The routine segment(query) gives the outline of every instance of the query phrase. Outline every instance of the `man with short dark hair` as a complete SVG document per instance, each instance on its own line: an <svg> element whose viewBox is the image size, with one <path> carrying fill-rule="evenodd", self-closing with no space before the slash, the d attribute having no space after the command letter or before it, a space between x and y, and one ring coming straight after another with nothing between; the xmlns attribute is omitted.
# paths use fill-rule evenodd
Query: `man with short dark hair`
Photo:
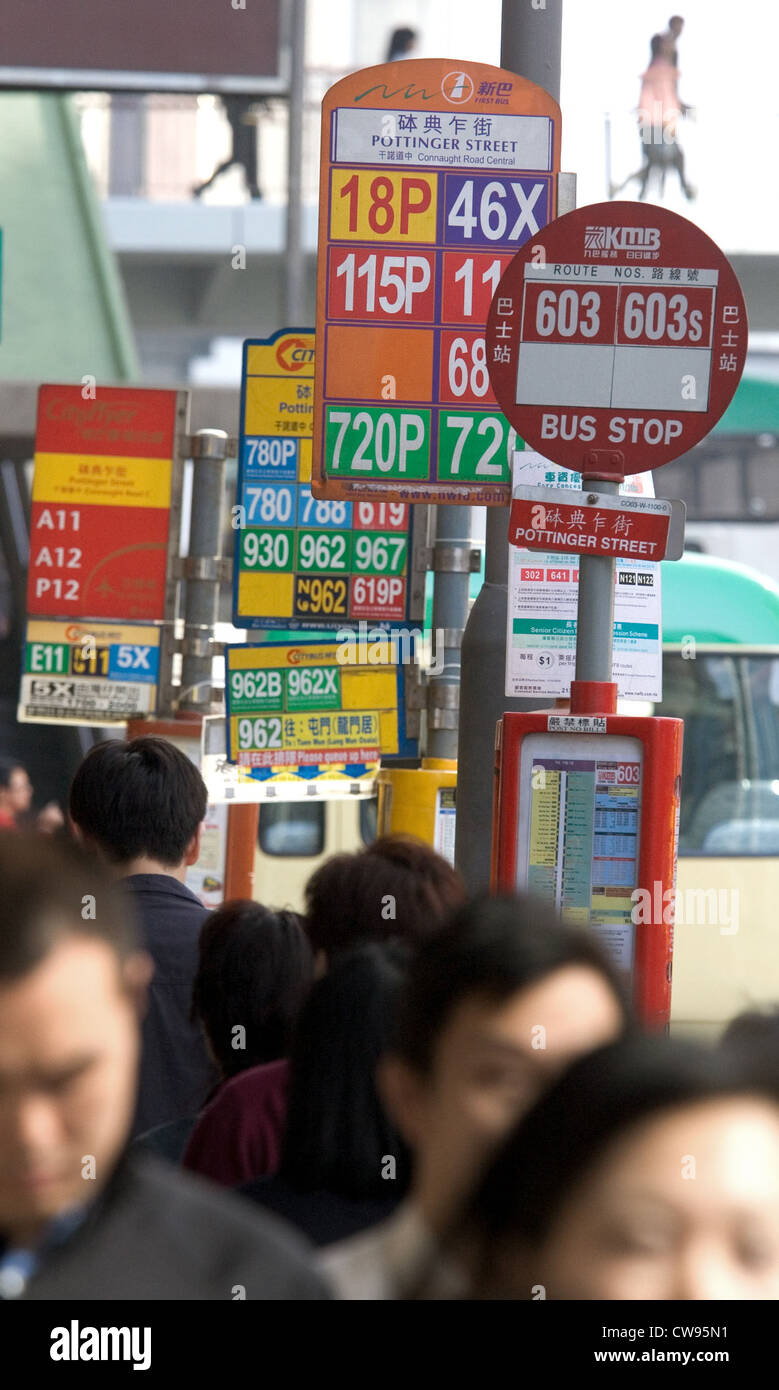
<svg viewBox="0 0 779 1390"><path fill-rule="evenodd" d="M546 904L525 897L480 898L460 909L450 923L418 947L402 993L394 1048L380 1065L379 1083L389 1115L414 1154L410 1196L388 1222L323 1253L322 1265L346 1299L397 1299L413 1295L417 1279L435 1262L435 1249L472 1189L481 1167L513 1123L548 1082L576 1056L620 1035L629 1019L619 979L602 954L594 935L563 924ZM449 1272L443 1271L438 1291L450 1297L462 1290L446 1282Z"/></svg>
<svg viewBox="0 0 779 1390"><path fill-rule="evenodd" d="M143 1027L143 1042L137 1110L133 1126L133 1135L198 1112L218 1078L199 1026L190 1020L192 987L198 964L198 937L208 911L185 884L187 867L197 861L207 801L206 787L197 768L186 755L166 739L146 735L128 742L109 740L96 744L77 770L70 791L69 812L77 834L87 847L95 849L109 869L121 879L141 928L144 945L155 965Z"/></svg>
<svg viewBox="0 0 779 1390"><path fill-rule="evenodd" d="M66 850L39 836L0 837L0 879L3 889L0 941L0 1299L319 1299L327 1294L312 1272L302 1243L243 1203L144 1154L127 1154L126 1144L133 1108L140 1039L139 1014L152 963L138 945L122 896L92 858L73 848Z"/></svg>

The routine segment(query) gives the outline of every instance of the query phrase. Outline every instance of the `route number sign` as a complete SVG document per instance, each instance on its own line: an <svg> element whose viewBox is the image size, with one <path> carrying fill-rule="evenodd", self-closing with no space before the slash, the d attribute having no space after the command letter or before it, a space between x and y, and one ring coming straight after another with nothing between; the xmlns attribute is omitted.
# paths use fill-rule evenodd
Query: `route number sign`
<svg viewBox="0 0 779 1390"><path fill-rule="evenodd" d="M503 504L510 500L510 464L517 436L499 408L490 383L484 328L490 301L512 256L555 215L560 141L560 108L542 89L506 71L486 65L445 60L407 60L354 73L331 87L323 102L316 372L312 494L327 499Z"/></svg>
<svg viewBox="0 0 779 1390"><path fill-rule="evenodd" d="M594 476L614 478L658 467L684 454L713 428L731 400L743 370L747 346L747 318L742 292L728 260L715 244L689 220L661 208L634 203L607 202L570 212L526 243L502 276L488 314L487 343L490 381L501 407L528 445L561 465Z"/></svg>
<svg viewBox="0 0 779 1390"><path fill-rule="evenodd" d="M400 622L410 616L411 508L404 502L316 498L311 488L311 450L315 351L313 331L283 329L269 339L245 342L242 400L234 586L234 624L239 627L299 630L338 628L365 620L378 624ZM359 411L355 418L364 443L366 429L377 437L381 450L397 444L395 419L380 412L361 420ZM353 419L345 412L334 412L332 423L339 453L346 448L342 439Z"/></svg>

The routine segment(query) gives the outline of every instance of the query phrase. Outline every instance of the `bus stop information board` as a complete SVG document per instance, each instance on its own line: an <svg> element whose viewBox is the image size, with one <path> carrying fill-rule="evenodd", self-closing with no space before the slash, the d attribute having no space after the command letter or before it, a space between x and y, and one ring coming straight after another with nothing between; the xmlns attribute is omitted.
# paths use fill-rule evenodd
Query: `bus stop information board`
<svg viewBox="0 0 779 1390"><path fill-rule="evenodd" d="M411 511L404 502L316 500L310 491L315 348L313 331L284 328L268 339L244 343L238 490L242 524L236 533L234 573L234 625L248 628L313 629L366 620L392 622L408 617Z"/></svg>
<svg viewBox="0 0 779 1390"><path fill-rule="evenodd" d="M226 646L227 760L247 769L258 779L296 780L325 778L342 783L362 775L384 755L413 755L415 748L404 736L403 673L393 641L385 640L362 652L358 642L348 651L355 661L344 661L344 648L333 642L269 643L230 645Z"/></svg>
<svg viewBox="0 0 779 1390"><path fill-rule="evenodd" d="M491 298L512 255L555 215L560 143L560 108L541 88L507 71L487 65L439 59L392 63L352 74L330 88L323 101L319 241L313 495L337 499L370 498L408 502L506 504L510 499L510 460L515 438L490 389L484 327Z"/></svg>
<svg viewBox="0 0 779 1390"><path fill-rule="evenodd" d="M39 390L31 513L27 610L30 615L140 621L162 620L166 615L166 574L169 544L172 473L180 396L174 391L98 387L95 399L84 399L81 386L44 385Z"/></svg>
<svg viewBox="0 0 779 1390"><path fill-rule="evenodd" d="M181 465L177 453L177 431L186 430L187 396L174 391L97 387L93 395L80 386L43 385L39 391L31 514L26 636L18 713L20 722L114 725L137 715L154 715L159 692L161 623L174 617L175 583L169 576L169 561L176 545Z"/></svg>
<svg viewBox="0 0 779 1390"><path fill-rule="evenodd" d="M160 626L99 623L77 623L72 620L30 619L27 626L18 716L19 722L64 723L111 726L139 715L152 715L156 709L159 675Z"/></svg>
<svg viewBox="0 0 779 1390"><path fill-rule="evenodd" d="M741 288L725 255L689 220L658 207L629 202L595 204L565 215L527 242L503 275L488 313L487 344L490 378L500 405L528 445L562 465L590 476L613 478L658 467L688 451L711 430L731 400L743 369L747 347L747 317Z"/></svg>

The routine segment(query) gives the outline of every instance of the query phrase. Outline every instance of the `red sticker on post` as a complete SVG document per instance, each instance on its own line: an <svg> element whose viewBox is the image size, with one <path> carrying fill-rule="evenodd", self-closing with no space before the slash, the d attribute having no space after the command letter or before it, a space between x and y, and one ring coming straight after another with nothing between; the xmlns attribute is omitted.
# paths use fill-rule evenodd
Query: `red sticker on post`
<svg viewBox="0 0 779 1390"><path fill-rule="evenodd" d="M748 325L743 295L729 261L711 239L685 218L657 207L627 202L606 202L569 213L539 231L513 258L496 289L487 322L487 360L492 387L500 407L527 444L558 464L595 477L614 478L658 467L686 453L714 427L733 397L746 359Z"/></svg>

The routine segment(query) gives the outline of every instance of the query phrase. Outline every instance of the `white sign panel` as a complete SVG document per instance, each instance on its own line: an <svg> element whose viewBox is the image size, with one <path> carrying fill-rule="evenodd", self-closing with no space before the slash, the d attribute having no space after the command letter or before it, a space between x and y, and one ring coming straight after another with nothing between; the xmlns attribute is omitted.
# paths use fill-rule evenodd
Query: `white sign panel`
<svg viewBox="0 0 779 1390"><path fill-rule="evenodd" d="M553 128L549 116L501 115L486 110L483 114L454 110L450 113L410 110L355 109L343 108L335 112L332 133L332 162L375 164L379 162L402 163L422 167L426 165L483 168L503 168L548 171L552 168Z"/></svg>
<svg viewBox="0 0 779 1390"><path fill-rule="evenodd" d="M509 546L509 596L507 620L506 696L514 697L568 698L575 668L579 555L550 553ZM661 573L659 564L625 559L616 559L613 675L621 698L659 701L662 697L662 642ZM556 465L534 451L515 452L513 463L513 487L540 486L579 491L582 485L580 474ZM620 490L647 496L653 495L651 473L630 477Z"/></svg>

